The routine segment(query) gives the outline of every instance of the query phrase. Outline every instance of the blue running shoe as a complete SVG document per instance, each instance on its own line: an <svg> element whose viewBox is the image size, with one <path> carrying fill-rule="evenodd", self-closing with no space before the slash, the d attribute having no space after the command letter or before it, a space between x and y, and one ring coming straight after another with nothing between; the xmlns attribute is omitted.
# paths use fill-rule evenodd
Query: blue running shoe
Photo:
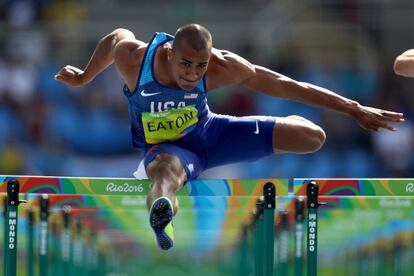
<svg viewBox="0 0 414 276"><path fill-rule="evenodd" d="M166 250L172 248L174 241L174 235L172 222L173 214L173 206L170 200L166 197L160 197L155 200L152 205L150 210L150 214L149 221L152 228L155 234L157 241L158 245L161 249Z"/></svg>

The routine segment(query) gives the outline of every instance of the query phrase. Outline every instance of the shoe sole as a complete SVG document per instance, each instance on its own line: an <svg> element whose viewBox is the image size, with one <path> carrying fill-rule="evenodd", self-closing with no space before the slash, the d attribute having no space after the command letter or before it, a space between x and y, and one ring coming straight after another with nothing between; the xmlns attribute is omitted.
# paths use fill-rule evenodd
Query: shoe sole
<svg viewBox="0 0 414 276"><path fill-rule="evenodd" d="M166 226L170 223L173 217L173 211L168 200L164 198L156 200L153 204L150 215L150 225L155 233L158 245L161 249L166 250L170 249L173 245L173 241L167 234L164 230Z"/></svg>

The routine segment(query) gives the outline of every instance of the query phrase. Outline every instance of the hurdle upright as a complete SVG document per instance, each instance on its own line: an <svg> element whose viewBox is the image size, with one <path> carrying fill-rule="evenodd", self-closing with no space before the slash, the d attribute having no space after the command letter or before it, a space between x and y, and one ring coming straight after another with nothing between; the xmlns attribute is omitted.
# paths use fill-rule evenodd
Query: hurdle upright
<svg viewBox="0 0 414 276"><path fill-rule="evenodd" d="M5 235L5 245L6 249L5 253L5 276L16 276L17 274L16 268L17 256L17 247L18 211L18 207L20 203L26 202L19 200L19 182L13 179L7 182L7 207L5 221L6 228Z"/></svg>

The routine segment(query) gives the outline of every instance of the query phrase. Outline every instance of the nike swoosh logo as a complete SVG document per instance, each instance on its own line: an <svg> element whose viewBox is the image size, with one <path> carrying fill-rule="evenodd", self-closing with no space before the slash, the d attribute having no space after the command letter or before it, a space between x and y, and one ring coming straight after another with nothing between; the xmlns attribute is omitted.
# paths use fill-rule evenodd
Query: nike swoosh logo
<svg viewBox="0 0 414 276"><path fill-rule="evenodd" d="M148 97L149 96L153 96L161 93L162 92L149 93L145 93L145 90L142 90L140 94L142 95L140 96Z"/></svg>
<svg viewBox="0 0 414 276"><path fill-rule="evenodd" d="M258 122L258 120L256 120L256 131L255 129L254 134L259 134L260 132Z"/></svg>

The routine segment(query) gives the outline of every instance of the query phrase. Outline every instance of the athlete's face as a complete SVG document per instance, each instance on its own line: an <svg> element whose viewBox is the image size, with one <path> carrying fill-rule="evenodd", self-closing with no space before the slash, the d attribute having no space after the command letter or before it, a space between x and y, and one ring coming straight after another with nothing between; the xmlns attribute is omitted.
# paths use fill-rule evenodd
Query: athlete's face
<svg viewBox="0 0 414 276"><path fill-rule="evenodd" d="M211 55L211 51L207 50L203 50L197 51L186 45L186 43L181 43L175 50L169 49L168 54L169 61L171 62L172 73L175 81L180 88L186 90L190 90L197 86L200 81L206 72L209 60Z"/></svg>

